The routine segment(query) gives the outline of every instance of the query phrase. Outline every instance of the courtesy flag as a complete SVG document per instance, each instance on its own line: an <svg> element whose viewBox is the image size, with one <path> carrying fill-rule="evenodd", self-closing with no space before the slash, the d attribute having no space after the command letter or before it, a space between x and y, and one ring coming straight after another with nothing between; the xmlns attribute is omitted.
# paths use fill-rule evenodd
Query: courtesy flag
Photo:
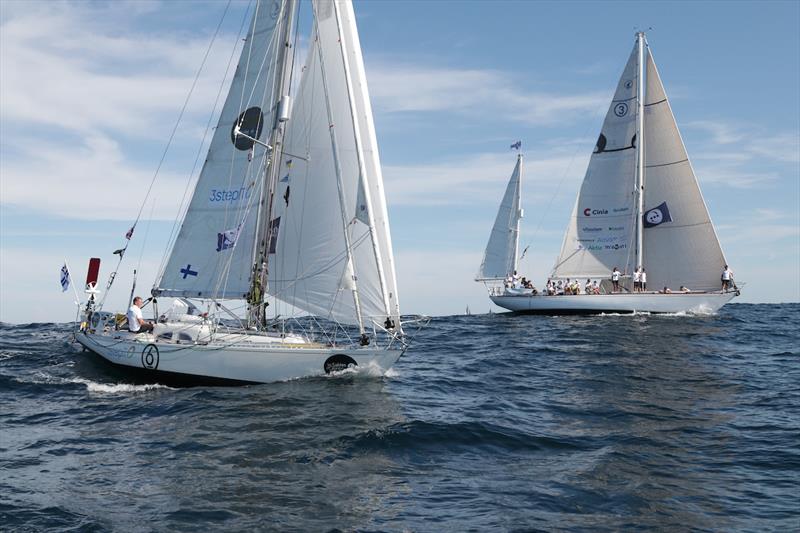
<svg viewBox="0 0 800 533"><path fill-rule="evenodd" d="M62 292L66 292L70 285L71 280L69 271L65 262L61 268L60 273L60 281L62 289Z"/></svg>

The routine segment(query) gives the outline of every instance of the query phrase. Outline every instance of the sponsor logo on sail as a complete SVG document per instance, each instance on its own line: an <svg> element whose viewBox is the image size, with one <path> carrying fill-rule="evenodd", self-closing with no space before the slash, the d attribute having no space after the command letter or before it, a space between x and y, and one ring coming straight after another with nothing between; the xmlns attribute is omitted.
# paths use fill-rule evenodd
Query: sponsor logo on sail
<svg viewBox="0 0 800 533"><path fill-rule="evenodd" d="M585 208L583 211L584 216L588 216L605 215L609 214L607 209L599 209Z"/></svg>
<svg viewBox="0 0 800 533"><path fill-rule="evenodd" d="M625 226L609 226L608 229L610 231L623 231L625 230Z"/></svg>
<svg viewBox="0 0 800 533"><path fill-rule="evenodd" d="M587 232L598 232L603 230L603 228L601 227L590 227L584 226L582 229L582 231Z"/></svg>
<svg viewBox="0 0 800 533"><path fill-rule="evenodd" d="M209 203L224 203L226 202L231 203L239 201L241 199L249 199L252 191L248 188L242 187L238 189L212 189L208 199Z"/></svg>

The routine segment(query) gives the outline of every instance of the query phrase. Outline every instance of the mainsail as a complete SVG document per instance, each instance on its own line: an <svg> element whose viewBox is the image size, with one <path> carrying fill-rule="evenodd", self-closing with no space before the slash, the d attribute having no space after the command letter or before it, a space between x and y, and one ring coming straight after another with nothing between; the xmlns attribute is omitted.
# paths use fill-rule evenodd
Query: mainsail
<svg viewBox="0 0 800 533"><path fill-rule="evenodd" d="M653 58L648 48L646 56L645 137L644 151L645 165L644 213L666 203L671 221L645 227L643 231L644 264L653 287L685 285L694 289L718 289L721 270L726 262L677 126Z"/></svg>
<svg viewBox="0 0 800 533"><path fill-rule="evenodd" d="M523 214L521 206L521 171L522 157L520 153L509 181L495 220L478 274L477 280L503 279L516 270L519 235L519 224Z"/></svg>
<svg viewBox="0 0 800 533"><path fill-rule="evenodd" d="M615 266L629 275L636 267L636 234L641 231L641 265L647 270L649 286L656 287L685 285L697 290L718 288L719 272L725 261L653 59L649 49L639 50L646 44L641 34L623 72L592 156L567 229L559 258L553 272L553 277L607 277ZM642 135L637 134L639 99L638 94L640 72L644 79ZM637 193L637 155L642 158L643 171L638 181L642 183L643 205L639 208ZM643 137L643 146L638 146L637 137Z"/></svg>
<svg viewBox="0 0 800 533"><path fill-rule="evenodd" d="M250 289L259 199L262 192L268 154L264 147L243 137L233 135L236 125L248 136L265 141L271 130L274 120L278 72L277 49L282 40L282 23L288 15L287 4L278 0L258 2L230 89L209 148L209 152L170 255L153 292L161 295L212 298L244 298Z"/></svg>

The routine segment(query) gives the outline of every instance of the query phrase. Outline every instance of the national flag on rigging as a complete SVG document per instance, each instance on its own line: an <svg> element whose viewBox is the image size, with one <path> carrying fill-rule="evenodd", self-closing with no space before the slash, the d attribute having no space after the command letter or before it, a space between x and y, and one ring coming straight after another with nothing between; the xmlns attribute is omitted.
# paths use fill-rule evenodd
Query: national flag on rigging
<svg viewBox="0 0 800 533"><path fill-rule="evenodd" d="M281 181L279 182L284 183L288 183L289 181L289 176L288 174L279 180Z"/></svg>
<svg viewBox="0 0 800 533"><path fill-rule="evenodd" d="M237 228L225 231L217 234L218 238L216 251L219 252L228 249L233 248L238 237L240 230L241 226L237 227Z"/></svg>
<svg viewBox="0 0 800 533"><path fill-rule="evenodd" d="M666 201L661 204L645 212L643 216L643 227L646 228L657 226L666 222L673 222L667 206Z"/></svg>
<svg viewBox="0 0 800 533"><path fill-rule="evenodd" d="M66 292L68 290L71 280L69 271L65 262L61 268L60 273L60 281L62 289L62 292Z"/></svg>
<svg viewBox="0 0 800 533"><path fill-rule="evenodd" d="M286 159L286 164L287 168L291 169L293 165L293 161L292 159L288 159L287 161Z"/></svg>
<svg viewBox="0 0 800 533"><path fill-rule="evenodd" d="M522 143L521 140L519 140L514 143L510 145L510 149L513 149L520 150L521 148Z"/></svg>
<svg viewBox="0 0 800 533"><path fill-rule="evenodd" d="M125 237L128 241L129 240L132 238L134 231L135 227L135 223L134 226L131 227L125 235Z"/></svg>

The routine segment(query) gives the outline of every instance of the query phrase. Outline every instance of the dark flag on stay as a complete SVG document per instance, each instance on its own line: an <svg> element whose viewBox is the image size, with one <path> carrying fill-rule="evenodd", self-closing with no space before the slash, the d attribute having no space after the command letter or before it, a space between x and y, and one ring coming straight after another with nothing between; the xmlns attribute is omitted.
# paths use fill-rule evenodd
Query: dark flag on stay
<svg viewBox="0 0 800 533"><path fill-rule="evenodd" d="M521 148L522 143L521 140L519 140L509 146L512 149L520 150Z"/></svg>
<svg viewBox="0 0 800 533"><path fill-rule="evenodd" d="M654 227L666 222L672 222L672 220L666 202L665 202L645 212L643 216L643 224L644 228Z"/></svg>

